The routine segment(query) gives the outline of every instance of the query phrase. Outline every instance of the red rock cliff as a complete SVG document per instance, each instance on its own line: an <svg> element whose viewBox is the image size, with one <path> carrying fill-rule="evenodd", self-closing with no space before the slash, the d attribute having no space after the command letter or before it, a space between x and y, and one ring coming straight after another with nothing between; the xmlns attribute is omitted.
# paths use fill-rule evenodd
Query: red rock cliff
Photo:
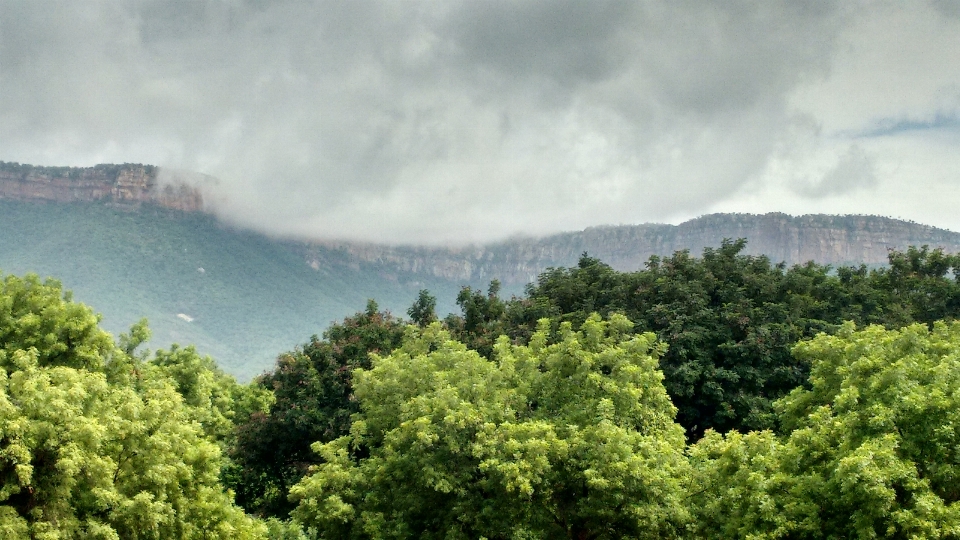
<svg viewBox="0 0 960 540"><path fill-rule="evenodd" d="M14 163L0 162L0 199L49 201L63 203L100 201L124 206L135 207L145 203L188 212L204 211L204 200L198 188L182 183L158 183L158 167L138 164L102 165L87 168L67 167L41 167Z"/></svg>

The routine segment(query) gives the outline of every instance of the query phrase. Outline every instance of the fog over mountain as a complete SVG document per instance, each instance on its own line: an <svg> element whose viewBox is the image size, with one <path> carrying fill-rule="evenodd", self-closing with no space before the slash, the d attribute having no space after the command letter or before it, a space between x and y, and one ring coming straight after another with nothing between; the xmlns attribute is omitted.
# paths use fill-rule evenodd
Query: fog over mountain
<svg viewBox="0 0 960 540"><path fill-rule="evenodd" d="M336 1L251 0L33 1L0 0L0 160L47 165L140 162L218 177L212 202L225 219L275 234L399 243L465 243L619 223L676 222L711 212L863 213L889 215L960 231L957 190L960 171L960 2L945 0L911 2L747 1L718 2Z"/></svg>

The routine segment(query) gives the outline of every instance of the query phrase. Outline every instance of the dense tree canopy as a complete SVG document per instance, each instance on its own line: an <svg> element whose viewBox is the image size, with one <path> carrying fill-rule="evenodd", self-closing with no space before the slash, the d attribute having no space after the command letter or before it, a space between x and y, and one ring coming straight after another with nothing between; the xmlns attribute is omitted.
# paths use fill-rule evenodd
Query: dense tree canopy
<svg viewBox="0 0 960 540"><path fill-rule="evenodd" d="M519 297L501 300L496 280L485 292L465 287L456 300L463 313L437 320L435 298L424 289L408 312L414 325L380 311L375 302L278 359L274 371L242 386L190 346L143 352L149 331L144 320L114 342L91 310L71 300L55 281L5 276L0 281L0 538L66 539L71 538L483 538L960 538L960 321L960 257L924 247L891 253L889 267L774 266L767 258L743 255L744 241L728 241L696 258L685 252L650 260L642 271L619 272L585 254L574 268L549 269Z"/></svg>
<svg viewBox="0 0 960 540"><path fill-rule="evenodd" d="M652 257L643 270L622 273L585 254L576 267L549 269L521 297L505 301L466 288L459 299L464 315L447 317L447 324L457 338L483 354L501 333L522 344L528 340L538 319L545 317L580 325L590 313L622 313L635 323L637 331L651 331L670 346L661 361L666 388L678 410L677 419L692 440L698 440L707 429L733 430L775 429L777 421L772 403L806 381L808 365L790 355L792 344L824 331L833 332L846 320L860 325L878 323L893 329L914 322L928 322L960 316L960 284L956 277L958 257L935 250L911 248L905 252L890 252L890 267L870 271L865 266L833 268L812 263L790 267L772 264L767 257L742 255L746 241L725 241L719 248L707 248L699 259L684 251L665 258Z"/></svg>
<svg viewBox="0 0 960 540"><path fill-rule="evenodd" d="M205 403L190 404L181 392L186 388L167 376L168 362L146 362L114 344L111 337L99 329L97 317L82 304L73 303L56 282L5 276L0 294L0 534L7 538L65 539L69 538L140 539L195 538L257 538L265 534L262 526L247 517L218 482L223 462L217 440L206 433L200 423ZM145 328L139 327L124 339L132 351Z"/></svg>
<svg viewBox="0 0 960 540"><path fill-rule="evenodd" d="M493 363L454 340L436 323L421 331L410 326L402 346L388 356L375 358L371 369L354 371L354 387L362 409L347 436L315 447L325 461L290 492L299 504L293 515L330 538L666 538L678 536L686 518L680 484L685 472L682 429L673 421L674 410L663 388L656 362L663 349L652 334L630 336L631 322L615 314L608 323L590 316L576 333L568 323L561 326L558 343L547 344L549 324L546 320L527 346L513 346L504 338L496 343Z"/></svg>
<svg viewBox="0 0 960 540"><path fill-rule="evenodd" d="M812 364L809 388L798 388L777 403L787 435L779 437L768 431L742 435L734 431L725 437L713 432L693 447L691 454L696 472L693 505L700 538L960 538L960 336L960 323L937 323L932 330L920 324L893 331L875 325L858 332L848 323L834 336L823 335L795 347L797 357Z"/></svg>
<svg viewBox="0 0 960 540"><path fill-rule="evenodd" d="M387 354L400 344L405 325L387 312L381 312L372 300L365 311L330 326L321 339L316 336L300 348L279 356L275 370L255 380L254 386L271 392L275 399L266 413L255 413L239 425L236 444L231 453L238 466L231 473L230 484L237 493L237 501L250 511L264 515L283 517L294 507L287 499L287 490L306 474L309 466L319 462L319 457L309 447L317 441L330 442L348 433L352 415L360 409L353 395L351 372L357 368L370 367L370 353Z"/></svg>

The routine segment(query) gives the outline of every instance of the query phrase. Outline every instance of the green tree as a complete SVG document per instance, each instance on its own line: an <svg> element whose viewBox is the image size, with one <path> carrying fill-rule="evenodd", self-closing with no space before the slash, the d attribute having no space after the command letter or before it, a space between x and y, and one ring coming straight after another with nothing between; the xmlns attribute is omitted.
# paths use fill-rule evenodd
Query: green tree
<svg viewBox="0 0 960 540"><path fill-rule="evenodd" d="M568 322L560 326L558 342L548 345L549 321L544 320L528 346L515 346L503 337L496 343L493 363L453 339L436 323L423 330L409 326L403 345L389 356L375 358L372 369L354 371L354 388L362 409L347 436L313 446L325 460L290 492L298 504L294 517L329 538L667 538L681 536L686 517L680 484L686 470L683 431L672 419L675 412L664 389L656 361L666 348L651 334L631 335L632 324L620 315L605 322L591 315L576 333Z"/></svg>
<svg viewBox="0 0 960 540"><path fill-rule="evenodd" d="M225 451L235 444L235 425L247 424L253 415L266 413L275 398L269 390L257 385L241 385L231 376L223 372L210 356L201 356L192 345L184 348L175 344L168 350L161 349L154 352L149 362L160 370L174 385L184 402L190 409L193 419L203 427L205 433L210 439L218 442Z"/></svg>
<svg viewBox="0 0 960 540"><path fill-rule="evenodd" d="M55 280L42 281L35 275L31 274L23 278L11 275L5 276L0 284L0 351L5 352L0 357L0 366L10 369L8 363L14 351L34 348L37 352L37 361L40 366L58 365L82 369L102 369L114 347L112 337L99 327L99 317L82 304L73 302L70 292L63 292L60 283Z"/></svg>
<svg viewBox="0 0 960 540"><path fill-rule="evenodd" d="M776 422L771 403L804 381L807 368L790 357L789 347L798 339L829 327L829 321L819 320L821 304L816 299L824 283L831 281L828 268L812 264L787 270L783 265L772 265L767 258L741 255L746 242L725 240L719 248L707 248L699 259L682 250L667 258L652 257L643 271L622 273L585 254L574 269L548 269L528 291L522 310L530 310L534 316L547 312L578 326L593 309L604 315L621 312L636 323L639 331L652 331L671 346L661 361L666 388L678 410L677 421L686 428L690 440L696 440L709 428L720 430L773 428Z"/></svg>
<svg viewBox="0 0 960 540"><path fill-rule="evenodd" d="M33 276L22 279L6 275L0 295L0 335L6 336L0 355L0 532L11 536L41 539L94 538L110 539L127 538L260 538L265 529L242 512L220 484L221 450L195 421L196 415L161 367L130 356L96 325L97 317L85 306L71 302L54 280L41 283ZM143 334L141 325L125 339L130 347Z"/></svg>
<svg viewBox="0 0 960 540"><path fill-rule="evenodd" d="M480 290L474 290L468 286L462 288L456 299L457 304L461 307L462 316L456 316L452 314L445 319L444 324L453 337L488 358L492 356L495 342L500 336L509 334L514 327L507 311L508 304L499 297L501 284L497 279L490 282L486 295Z"/></svg>
<svg viewBox="0 0 960 540"><path fill-rule="evenodd" d="M812 364L809 388L797 388L777 404L786 434L780 438L769 432L720 435L712 432L690 450L695 471L692 502L701 538L960 538L960 404L960 324L936 323L932 330L918 324L896 331L873 325L858 332L848 323L835 336L821 335L794 348L798 359Z"/></svg>
<svg viewBox="0 0 960 540"><path fill-rule="evenodd" d="M912 246L905 252L891 251L889 255L889 267L878 269L871 274L871 281L875 288L883 294L883 308L870 322L882 323L889 328L897 328L916 321L931 324L935 321L956 318L960 312L960 273L960 256L946 254L940 249L930 250L927 245L920 248ZM954 275L953 279L946 278L951 269Z"/></svg>
<svg viewBox="0 0 960 540"><path fill-rule="evenodd" d="M329 327L321 339L316 336L299 348L279 356L274 371L255 380L255 386L272 392L274 399L267 413L254 413L238 427L236 444L230 454L237 466L230 472L229 485L237 492L237 502L249 511L268 516L285 517L294 506L287 498L288 489L306 474L309 466L318 463L318 456L310 450L311 443L332 441L348 433L352 415L359 410L352 384L353 369L370 366L370 353L387 354L401 343L404 324L387 312L381 312L372 300L366 310Z"/></svg>
<svg viewBox="0 0 960 540"><path fill-rule="evenodd" d="M407 312L412 322L422 327L427 325L437 320L437 316L435 311L437 302L436 297L432 296L428 290L424 289L419 292L418 298Z"/></svg>

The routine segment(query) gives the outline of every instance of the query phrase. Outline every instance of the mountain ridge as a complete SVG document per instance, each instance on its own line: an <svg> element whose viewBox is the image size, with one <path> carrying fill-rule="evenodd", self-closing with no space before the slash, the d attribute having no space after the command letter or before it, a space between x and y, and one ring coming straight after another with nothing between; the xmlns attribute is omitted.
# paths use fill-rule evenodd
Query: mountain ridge
<svg viewBox="0 0 960 540"><path fill-rule="evenodd" d="M438 297L438 314L459 310L454 300L463 285L482 289L494 278L503 283L502 295L518 294L546 268L574 266L584 252L622 271L641 270L651 255L666 256L686 248L693 256L728 239L747 238L746 254L767 255L773 262L880 265L887 261L888 250L924 245L960 253L960 233L880 216L852 216L764 214L711 214L676 225L661 224L602 226L537 238L516 238L488 244L452 248L396 246L357 242L280 240L223 223L209 208L202 185L177 184L176 174L163 178L161 168L134 164L97 166L92 168L48 168L0 163L0 270L56 277L81 300L103 314L105 328L118 334L142 317L148 317L159 347L174 342L196 345L202 353L212 354L225 370L245 380L269 368L278 354L324 331L328 324L363 309L368 298L402 316L423 288Z"/></svg>
<svg viewBox="0 0 960 540"><path fill-rule="evenodd" d="M676 251L688 250L697 256L704 248L719 246L724 239L747 238L746 254L767 256L776 263L801 264L809 260L832 265L885 264L890 249L902 250L912 245L927 245L950 252L960 252L960 233L881 216L812 214L796 216L779 213L761 214L710 214L677 225L655 224L600 226L537 238L513 239L495 243L458 248L438 248L411 246L391 246L352 242L320 241L307 244L304 255L309 264L317 264L310 248L319 246L344 250L358 260L395 267L401 271L427 274L448 279L479 280L496 278L507 284L523 284L534 280L545 268L575 265L580 255L585 252L622 271L638 270L653 256L667 256Z"/></svg>

